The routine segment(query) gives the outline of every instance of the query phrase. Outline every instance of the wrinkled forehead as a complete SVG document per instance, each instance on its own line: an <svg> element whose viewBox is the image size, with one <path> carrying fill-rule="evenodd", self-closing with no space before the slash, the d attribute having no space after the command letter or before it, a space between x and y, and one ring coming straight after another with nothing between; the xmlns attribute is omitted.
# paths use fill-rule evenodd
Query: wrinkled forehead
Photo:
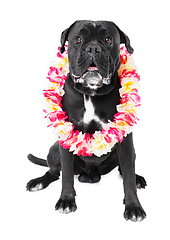
<svg viewBox="0 0 170 240"><path fill-rule="evenodd" d="M77 21L73 28L71 30L69 34L69 39L71 39L76 36L83 35L88 36L92 36L95 38L97 37L108 36L106 35L111 36L115 38L115 40L120 40L119 34L116 28L112 22L102 21L91 21L85 20L83 21Z"/></svg>

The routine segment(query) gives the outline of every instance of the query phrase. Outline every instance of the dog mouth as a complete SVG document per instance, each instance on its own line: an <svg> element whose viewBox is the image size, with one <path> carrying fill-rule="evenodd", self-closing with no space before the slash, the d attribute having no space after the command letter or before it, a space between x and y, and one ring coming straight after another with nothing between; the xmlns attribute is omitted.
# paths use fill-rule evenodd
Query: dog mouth
<svg viewBox="0 0 170 240"><path fill-rule="evenodd" d="M111 74L106 78L101 75L98 68L94 62L92 62L85 72L85 73L80 76L75 76L77 75L72 74L75 83L79 83L86 87L93 89L97 89L102 87L104 85L102 84L109 85L111 82L111 78L112 74Z"/></svg>

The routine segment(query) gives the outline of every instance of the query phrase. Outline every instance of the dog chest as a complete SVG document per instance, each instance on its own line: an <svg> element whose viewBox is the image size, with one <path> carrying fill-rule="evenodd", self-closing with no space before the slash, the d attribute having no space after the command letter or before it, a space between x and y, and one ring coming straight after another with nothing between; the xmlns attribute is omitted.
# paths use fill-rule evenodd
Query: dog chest
<svg viewBox="0 0 170 240"><path fill-rule="evenodd" d="M92 102L91 97L88 97L84 95L84 107L85 109L82 121L86 124L88 124L92 121L96 121L98 123L103 127L104 126L104 122L95 114L95 108Z"/></svg>

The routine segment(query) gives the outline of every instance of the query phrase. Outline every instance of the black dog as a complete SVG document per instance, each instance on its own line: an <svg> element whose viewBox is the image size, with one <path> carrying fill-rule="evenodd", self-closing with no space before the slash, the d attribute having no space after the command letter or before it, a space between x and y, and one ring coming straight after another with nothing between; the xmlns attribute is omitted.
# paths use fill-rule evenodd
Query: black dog
<svg viewBox="0 0 170 240"><path fill-rule="evenodd" d="M61 34L61 47L60 52L63 53L66 40L68 43L69 73L64 87L65 93L62 101L63 109L67 114L68 120L74 124L75 129L83 132L92 134L97 130L102 130L102 124L106 123L113 118L116 113L116 107L120 102L119 88L121 87L117 71L120 65L120 44L124 43L129 53L133 53L133 49L130 45L130 40L114 23L105 21L77 21ZM146 182L144 178L135 174L135 152L132 138L132 134L128 134L121 143L117 143L113 148L111 153L106 154L99 157L96 156L88 157L77 156L60 146L57 142L51 147L46 161L35 157L31 154L28 156L29 160L37 164L50 167L50 170L43 176L30 181L27 185L28 191L36 191L45 188L52 182L58 179L60 175L60 170L62 170L62 190L60 198L56 205L56 209L64 213L68 213L76 210L74 183L74 174L79 174L79 181L92 183L100 181L101 175L109 172L118 165L120 173L123 177L125 197L124 199L125 207L124 217L133 221L140 221L144 219L146 215L138 199L137 194L136 187L145 188ZM96 71L88 71L88 67L97 67Z"/></svg>

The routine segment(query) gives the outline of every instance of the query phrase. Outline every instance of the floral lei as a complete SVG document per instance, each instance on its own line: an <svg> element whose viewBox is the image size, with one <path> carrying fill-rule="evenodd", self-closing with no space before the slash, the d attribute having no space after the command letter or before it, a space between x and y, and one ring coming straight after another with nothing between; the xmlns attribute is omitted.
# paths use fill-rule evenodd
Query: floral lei
<svg viewBox="0 0 170 240"><path fill-rule="evenodd" d="M67 51L67 48L63 54L57 53L57 62L54 66L50 67L48 74L48 78L50 82L50 87L48 90L44 90L44 95L48 103L48 111L44 110L51 123L49 126L53 126L57 132L59 144L64 148L68 149L75 154L85 156L92 156L93 154L99 157L110 152L115 144L122 141L124 136L125 137L132 131L133 125L137 123L137 110L140 105L140 97L138 94L138 90L140 77L137 72L133 59L132 55L128 53L127 49L124 46L120 48L120 54L121 64L118 70L118 75L120 80L121 88L119 89L121 100L120 104L116 106L117 108L117 112L114 116L113 121L108 120L108 122L101 131L97 131L93 134L79 132L78 130L74 130L74 124L66 120L68 117L62 109L62 97L64 94L64 86L69 70ZM60 47L57 49L60 50Z"/></svg>

